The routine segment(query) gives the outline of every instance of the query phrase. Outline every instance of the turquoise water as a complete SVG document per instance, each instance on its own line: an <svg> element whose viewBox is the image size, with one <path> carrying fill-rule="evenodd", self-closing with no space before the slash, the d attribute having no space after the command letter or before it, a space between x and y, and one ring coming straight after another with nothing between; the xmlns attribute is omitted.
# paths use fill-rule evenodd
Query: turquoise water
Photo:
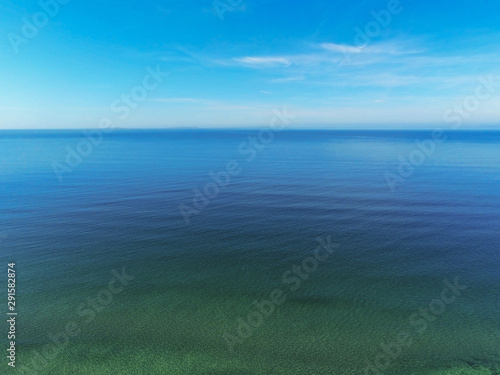
<svg viewBox="0 0 500 375"><path fill-rule="evenodd" d="M17 363L20 374L213 374L221 375L280 374L500 374L500 171L500 133L451 133L408 172L399 159L418 158L416 141L432 139L431 132L351 132L291 131L276 133L273 141L252 151L247 139L258 131L198 131L114 131L60 179L53 171L54 162L65 163L69 146L75 150L84 137L80 132L1 132L0 137L0 204L1 226L0 262L16 262L18 290ZM220 179L217 195L212 184L207 191L211 198L198 198L212 179L210 175L232 170ZM387 181L388 173L398 181L392 190ZM318 237L337 246L321 246Z"/></svg>

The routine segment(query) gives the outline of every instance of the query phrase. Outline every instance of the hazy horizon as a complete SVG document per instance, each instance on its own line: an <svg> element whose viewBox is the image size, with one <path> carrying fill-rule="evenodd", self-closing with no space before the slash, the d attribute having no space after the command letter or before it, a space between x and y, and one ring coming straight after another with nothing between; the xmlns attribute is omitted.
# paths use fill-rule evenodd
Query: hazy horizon
<svg viewBox="0 0 500 375"><path fill-rule="evenodd" d="M444 128L437 125L436 126L422 127L391 128L389 127L358 127L354 128L340 127L336 128L330 127L292 127L282 130L283 132L290 131L305 131L358 132L383 132L387 131L394 132L426 132L439 130L447 133L450 132L500 132L500 126L470 128L450 129ZM252 131L260 130L266 127L261 125L257 126L225 127L218 127L214 126L200 127L191 126L179 127L121 127L113 128L113 131L152 131L185 130L203 130L226 131L230 131L234 130L241 131L247 130ZM85 128L6 128L0 129L0 132L5 131L72 131L76 132L85 131L99 130L98 127L90 128Z"/></svg>

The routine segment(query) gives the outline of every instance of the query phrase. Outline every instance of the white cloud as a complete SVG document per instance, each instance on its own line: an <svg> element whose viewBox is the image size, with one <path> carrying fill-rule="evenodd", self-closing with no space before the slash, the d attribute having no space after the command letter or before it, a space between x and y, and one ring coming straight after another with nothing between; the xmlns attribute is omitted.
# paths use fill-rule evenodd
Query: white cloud
<svg viewBox="0 0 500 375"><path fill-rule="evenodd" d="M298 76L292 76L281 78L273 79L272 78L271 83L282 83L291 82L302 81L306 79L306 77L302 75Z"/></svg>
<svg viewBox="0 0 500 375"><path fill-rule="evenodd" d="M246 57L234 58L233 61L242 64L250 66L261 67L284 66L288 67L292 64L287 57L271 57L267 56L261 57L256 56L252 57L251 55Z"/></svg>
<svg viewBox="0 0 500 375"><path fill-rule="evenodd" d="M323 43L319 45L321 46L320 47L328 51L343 53L359 53L363 51L362 47L351 46L342 44L328 43Z"/></svg>
<svg viewBox="0 0 500 375"><path fill-rule="evenodd" d="M156 102L163 102L182 103L187 103L198 102L199 100L200 99L192 98L151 98L153 99L149 99L149 101Z"/></svg>

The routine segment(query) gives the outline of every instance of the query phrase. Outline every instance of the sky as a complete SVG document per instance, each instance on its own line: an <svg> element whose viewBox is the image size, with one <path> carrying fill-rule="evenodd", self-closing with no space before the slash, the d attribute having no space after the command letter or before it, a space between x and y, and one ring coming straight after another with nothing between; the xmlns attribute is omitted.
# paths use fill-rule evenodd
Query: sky
<svg viewBox="0 0 500 375"><path fill-rule="evenodd" d="M119 128L234 127L264 127L273 116L273 111L284 109L295 116L290 127L346 129L367 128L417 128L452 127L459 116L461 128L500 128L500 2L496 0L385 0L381 1L325 0L294 1L274 0L146 0L97 1L93 0L3 0L0 10L0 129L97 128L103 119L111 118Z"/></svg>

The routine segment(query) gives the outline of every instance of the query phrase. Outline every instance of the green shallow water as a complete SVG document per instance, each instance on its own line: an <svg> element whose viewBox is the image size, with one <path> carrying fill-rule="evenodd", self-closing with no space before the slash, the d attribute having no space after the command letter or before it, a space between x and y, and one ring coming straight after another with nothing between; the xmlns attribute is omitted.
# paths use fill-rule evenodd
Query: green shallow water
<svg viewBox="0 0 500 375"><path fill-rule="evenodd" d="M409 327L407 319L414 311L410 310L382 310L345 301L303 300L291 297L280 306L231 353L221 334L227 332L235 333L238 317L247 317L252 310L252 298L223 297L186 288L159 290L153 293L132 287L116 296L113 303L97 315L93 322L86 324L75 313L74 309L58 314L58 321L46 319L44 329L36 329L40 335L33 344L24 346L19 354L25 363L31 363L37 351L42 352L44 344L51 343L41 332L61 332L61 322L76 321L82 329L82 334L72 340L39 374L261 374L365 374L366 359L374 360L381 353L380 344L394 342L400 329ZM468 316L457 317L461 312L451 306L421 334L412 331L413 342L397 356L381 374L498 374L500 370L500 356L497 350L500 334L498 327L487 330ZM463 303L468 302L467 296L463 296Z"/></svg>

